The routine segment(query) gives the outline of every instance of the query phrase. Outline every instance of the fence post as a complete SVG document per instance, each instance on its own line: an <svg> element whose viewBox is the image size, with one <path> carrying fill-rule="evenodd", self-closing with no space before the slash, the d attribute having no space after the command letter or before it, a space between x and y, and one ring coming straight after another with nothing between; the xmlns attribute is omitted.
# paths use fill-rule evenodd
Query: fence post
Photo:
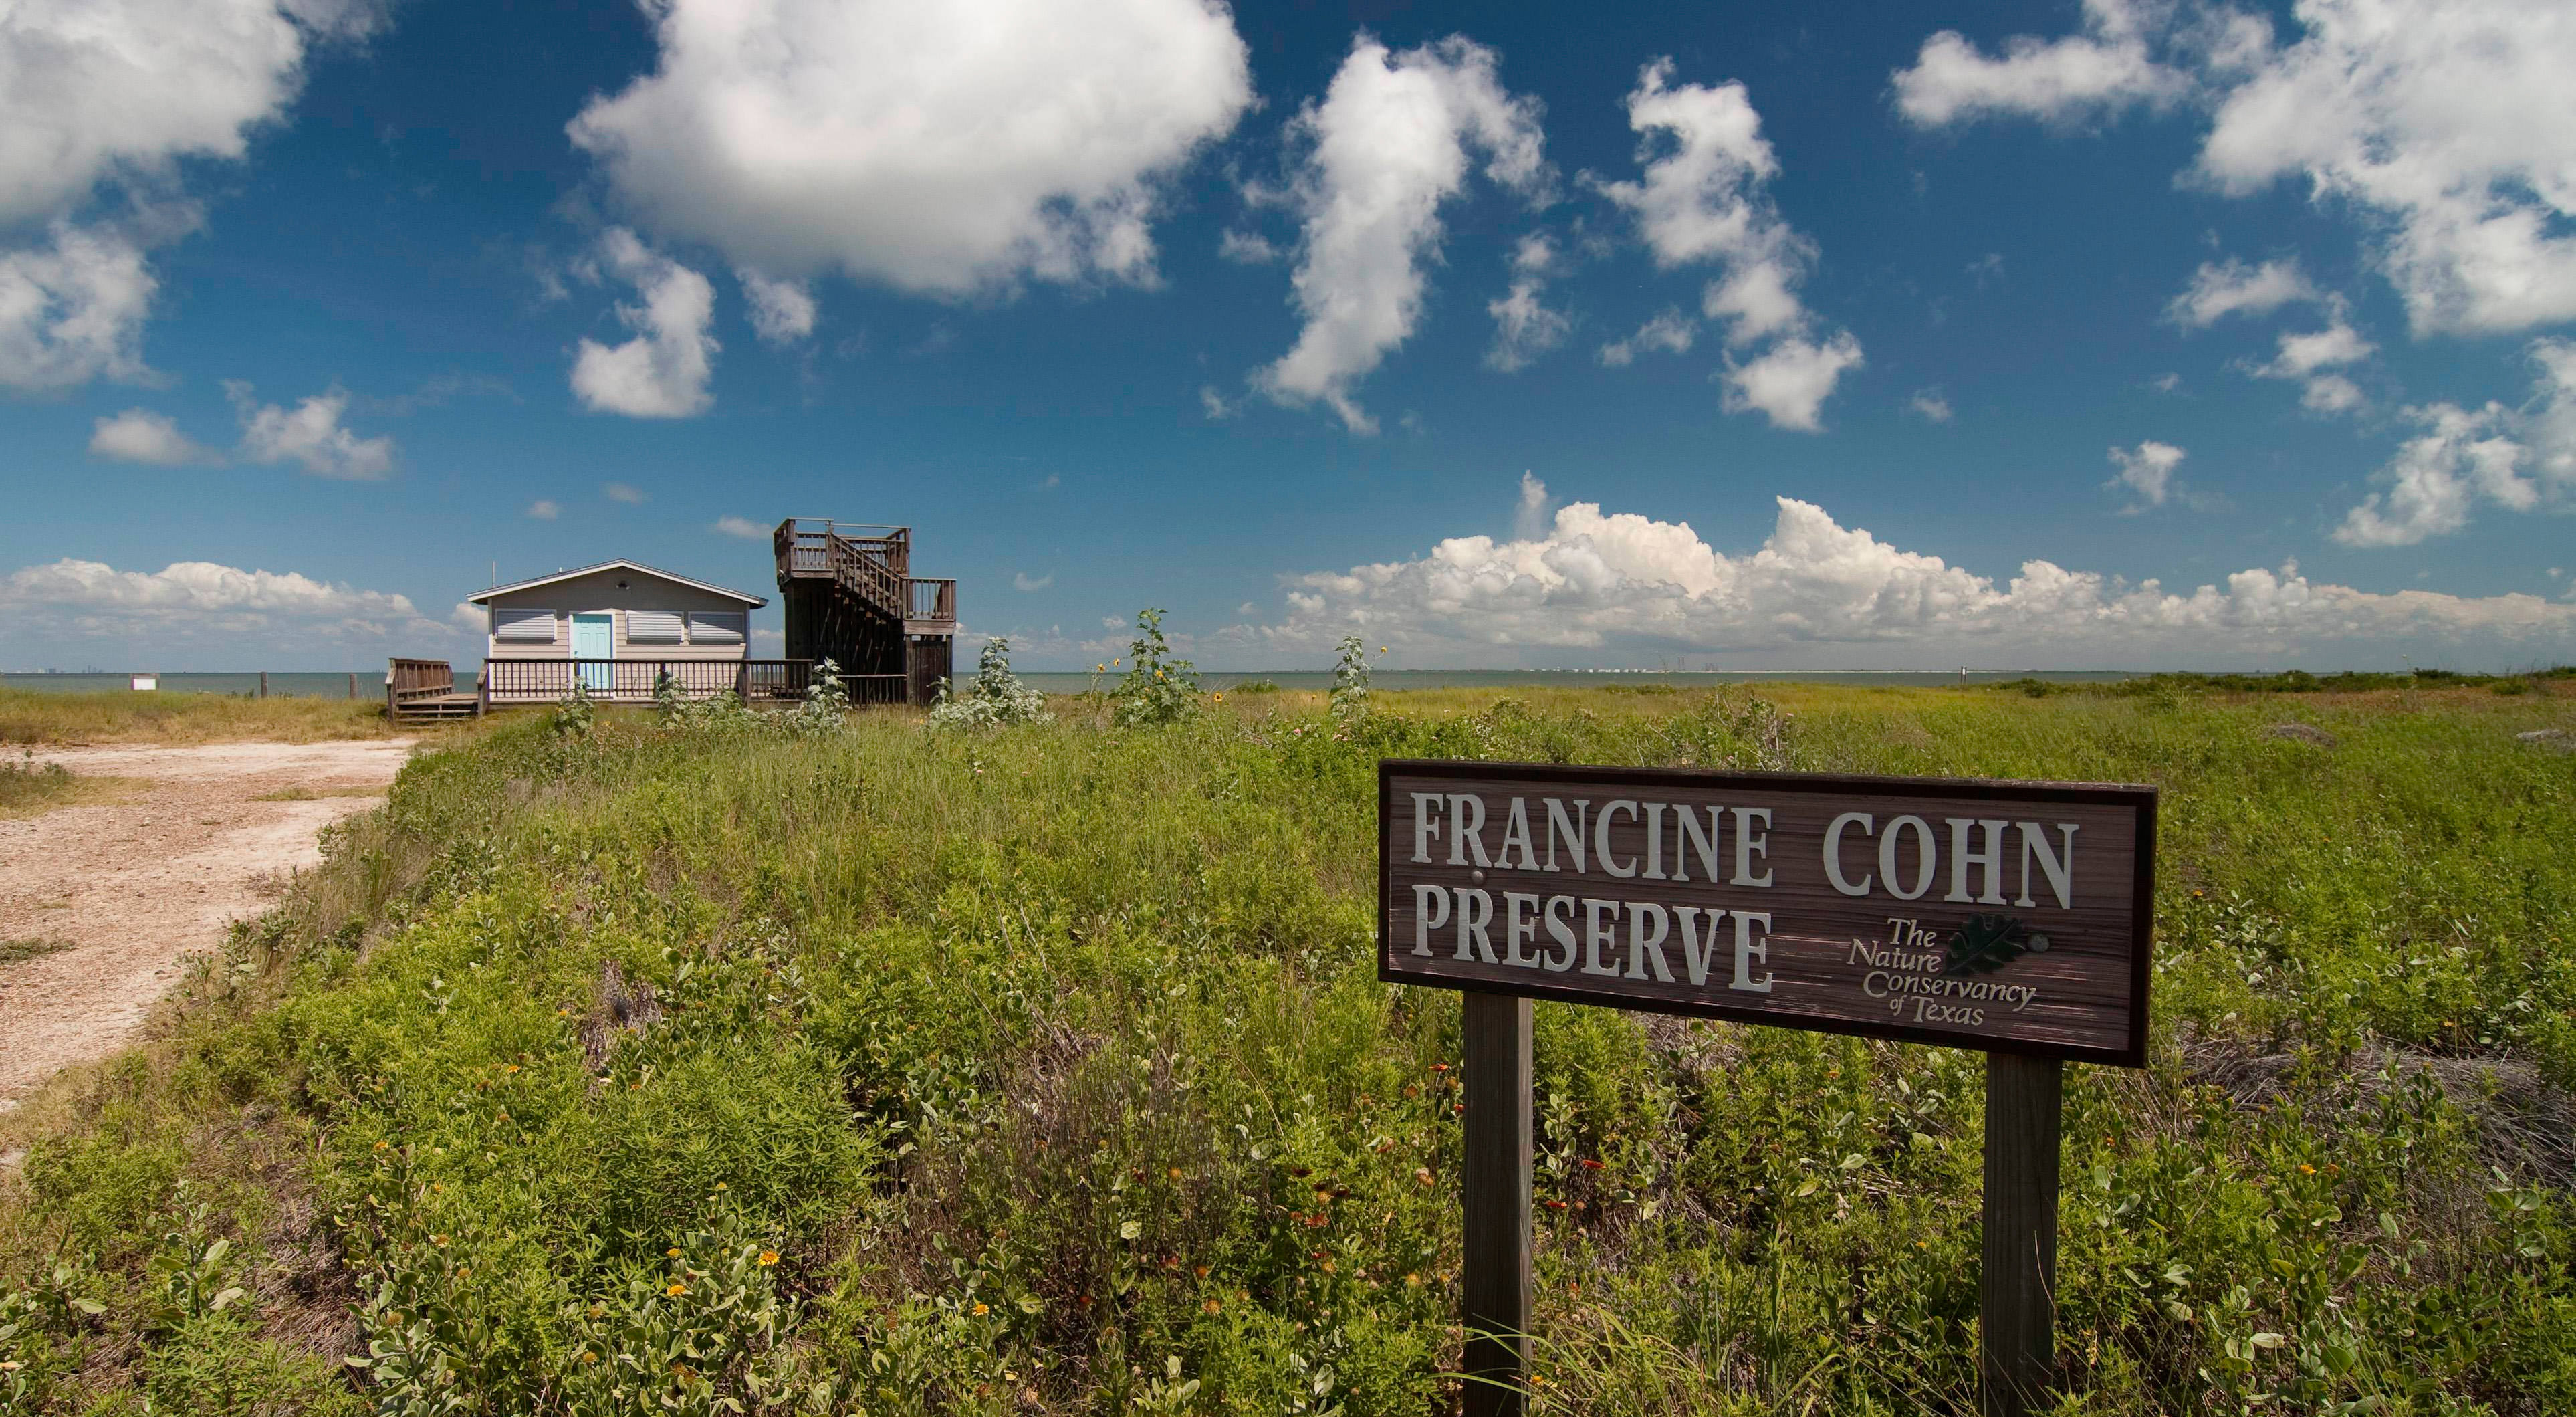
<svg viewBox="0 0 2576 1417"><path fill-rule="evenodd" d="M357 700L357 677L352 670L347 677L347 698L352 701Z"/></svg>
<svg viewBox="0 0 2576 1417"><path fill-rule="evenodd" d="M269 677L267 671L260 671L258 679L258 697L265 700L269 695Z"/></svg>
<svg viewBox="0 0 2576 1417"><path fill-rule="evenodd" d="M1467 1333L1464 1355L1464 1411L1467 1417L1521 1417L1525 1410L1531 1316L1531 1195L1533 1071L1533 1006L1530 999L1469 991L1462 995L1465 1105L1463 1159L1464 1252L1461 1317Z"/></svg>
<svg viewBox="0 0 2576 1417"><path fill-rule="evenodd" d="M1981 1296L1981 1411L1985 1417L2020 1417L2041 1407L2054 1372L2054 1265L2057 1243L2063 1066L2058 1060L1997 1053L1987 1056Z"/></svg>

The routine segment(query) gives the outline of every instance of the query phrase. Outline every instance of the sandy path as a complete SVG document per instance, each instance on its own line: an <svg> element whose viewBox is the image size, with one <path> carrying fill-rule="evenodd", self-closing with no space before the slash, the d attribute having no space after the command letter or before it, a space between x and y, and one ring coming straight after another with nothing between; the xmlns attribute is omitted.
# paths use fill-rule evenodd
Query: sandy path
<svg viewBox="0 0 2576 1417"><path fill-rule="evenodd" d="M304 744L232 743L187 747L62 748L37 754L81 774L149 779L149 787L112 804L67 807L30 818L0 820L0 939L69 940L74 948L0 967L0 1112L68 1065L97 1058L125 1044L180 973L183 955L221 946L229 921L258 915L268 904L261 877L318 863L318 829L382 800L372 796L320 797L307 801L253 801L258 796L298 788L318 793L354 787L382 791L408 757L411 739Z"/></svg>

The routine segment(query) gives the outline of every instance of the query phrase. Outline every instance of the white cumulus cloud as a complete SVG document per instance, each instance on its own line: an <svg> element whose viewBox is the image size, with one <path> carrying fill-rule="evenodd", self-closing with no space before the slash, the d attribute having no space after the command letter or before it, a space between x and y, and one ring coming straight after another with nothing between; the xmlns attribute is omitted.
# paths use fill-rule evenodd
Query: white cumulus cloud
<svg viewBox="0 0 2576 1417"><path fill-rule="evenodd" d="M2268 377L2300 379L2322 369L2360 362L2374 353L2377 347L2352 328L2339 310L2327 329L2310 333L2284 333L2278 337L2278 357L2257 371Z"/></svg>
<svg viewBox="0 0 2576 1417"><path fill-rule="evenodd" d="M2342 414L2359 409L2367 402L2366 395L2354 381L2341 375L2325 374L2307 379L2302 394L2302 406L2313 412L2324 414Z"/></svg>
<svg viewBox="0 0 2576 1417"><path fill-rule="evenodd" d="M1934 423L1947 423L1953 420L1954 410L1944 394L1937 387L1916 391L1908 401L1908 410Z"/></svg>
<svg viewBox="0 0 2576 1417"><path fill-rule="evenodd" d="M1624 367L1632 363L1639 352L1686 353L1693 347L1697 332L1695 323L1677 308L1669 308L1649 320L1631 335L1604 344L1598 352L1598 361L1606 367Z"/></svg>
<svg viewBox="0 0 2576 1417"><path fill-rule="evenodd" d="M668 418L693 416L711 405L712 358L721 347L708 331L713 315L713 286L703 275L653 251L626 228L611 228L602 238L599 251L609 270L636 288L643 304L617 306L617 314L635 337L614 346L581 339L569 381L586 408L636 417Z"/></svg>
<svg viewBox="0 0 2576 1417"><path fill-rule="evenodd" d="M2188 329L2204 329L2234 314L2261 315L2290 304L2315 301L2321 297L2295 258L2269 261L2254 266L2232 258L2222 263L2201 263L2186 289L2167 305L2167 318Z"/></svg>
<svg viewBox="0 0 2576 1417"><path fill-rule="evenodd" d="M2138 104L2168 104L2188 93L2190 77L2155 60L2148 47L2152 22L2165 7L2128 0L2085 0L2083 33L2049 40L2020 35L2006 40L2001 57L1990 56L1957 31L1940 31L1924 42L1914 65L1893 75L1898 111L1917 125L1934 127L1990 116L2025 116L2060 125Z"/></svg>
<svg viewBox="0 0 2576 1417"><path fill-rule="evenodd" d="M158 283L135 240L112 226L81 226L57 220L45 246L0 251L0 386L37 390L67 388L102 377L130 380L144 376L140 332Z"/></svg>
<svg viewBox="0 0 2576 1417"><path fill-rule="evenodd" d="M748 300L755 333L761 341L774 345L791 344L812 335L817 319L817 306L809 286L805 282L777 280L743 268L735 272Z"/></svg>
<svg viewBox="0 0 2576 1417"><path fill-rule="evenodd" d="M2576 318L2576 83L2576 31L2561 0L2436 0L2401 6L2385 0L2301 0L2292 8L2298 37L2284 46L2263 16L2220 5L2087 0L2084 33L2051 41L2017 38L1994 60L1951 31L1927 40L1916 65L1896 75L1899 110L1924 127L2012 113L2061 120L2189 99L2209 120L2192 176L2222 191L2244 195L2294 177L2315 199L2361 217L2379 267L2403 299L2416 334L2527 331Z"/></svg>
<svg viewBox="0 0 2576 1417"><path fill-rule="evenodd" d="M138 407L95 419L88 451L94 456L159 466L176 466L213 460L213 455L181 433L170 417Z"/></svg>
<svg viewBox="0 0 2576 1417"><path fill-rule="evenodd" d="M835 270L913 290L958 295L1020 279L1151 278L1154 252L1149 229L1159 183L1205 144L1225 135L1252 101L1247 53L1225 6L1205 0L957 0L929 5L889 0L655 0L656 68L616 95L593 100L569 126L573 142L602 163L618 196L660 234L710 243L740 264L785 277Z"/></svg>
<svg viewBox="0 0 2576 1417"><path fill-rule="evenodd" d="M1318 651L1349 632L1405 648L1408 663L1645 662L1669 653L1758 652L1768 666L1909 667L1975 662L2038 665L2219 665L2314 652L2383 660L2419 643L2505 663L2563 654L2576 644L2576 606L2520 594L2476 599L2413 591L2383 595L2308 580L2291 567L2246 570L2181 593L2031 558L2003 583L1838 523L1820 507L1783 497L1767 539L1748 555L1723 554L1690 526L1578 502L1560 508L1544 535L1501 542L1479 535L1442 541L1418 558L1293 577L1286 620L1247 632L1246 641L1275 651Z"/></svg>
<svg viewBox="0 0 2576 1417"><path fill-rule="evenodd" d="M2333 534L2338 542L2359 547L2408 546L2467 526L2477 505L2489 503L2511 511L2568 510L2576 501L2576 342L2540 339L2528 351L2540 371L2529 400L2518 408L2492 402L2472 410L2445 401L2404 410L2421 429L2374 479L2383 486L2348 512Z"/></svg>
<svg viewBox="0 0 2576 1417"><path fill-rule="evenodd" d="M772 528L741 516L728 514L720 517L709 528L720 535L754 541L769 541L772 536Z"/></svg>
<svg viewBox="0 0 2576 1417"><path fill-rule="evenodd" d="M227 380L223 387L241 422L240 454L249 460L266 464L294 461L311 475L340 480L379 480L392 474L397 450L390 435L362 439L341 423L350 402L349 394L336 386L299 402L294 408L256 402L251 384Z"/></svg>
<svg viewBox="0 0 2576 1417"><path fill-rule="evenodd" d="M143 253L194 228L198 211L179 191L179 159L240 159L253 129L280 116L297 89L308 50L316 38L363 34L378 17L377 5L336 0L19 0L0 10L0 231L44 225L43 242L0 249L0 386L43 389L142 376L141 329L157 286ZM120 210L85 216L105 195L124 198Z"/></svg>
<svg viewBox="0 0 2576 1417"><path fill-rule="evenodd" d="M2576 28L2560 0L2447 0L2399 7L2380 0L2302 0L2295 12L2304 34L2289 47L2265 50L2248 78L2228 90L2217 110L2196 170L2226 191L2249 192L2284 177L2302 177L2315 197L2360 207L2387 230L2379 257L2418 331L2513 332L2576 318L2576 86Z"/></svg>
<svg viewBox="0 0 2576 1417"><path fill-rule="evenodd" d="M2337 296L2326 301L2331 317L2326 329L2307 333L2283 332L2277 338L2276 358L2249 371L2258 377L2300 382L2303 386L2302 404L2311 411L2330 415L2354 411L2367 402L2361 388L2345 375L2326 371L2360 363L2376 352L2377 347L2350 325L2343 300Z"/></svg>
<svg viewBox="0 0 2576 1417"><path fill-rule="evenodd" d="M533 519L550 521L559 518L561 510L560 504L552 499L538 499L530 504L525 511L525 515Z"/></svg>
<svg viewBox="0 0 2576 1417"><path fill-rule="evenodd" d="M2367 401L2360 387L2347 376L2326 371L2363 362L2378 350L2350 324L2348 300L2340 293L2317 289L2294 257L2250 265L2236 259L2199 265L2186 289L2167 304L2166 319L2188 330L2204 329L2233 315L2261 316L2294 304L2321 306L2329 323L2320 331L2279 333L2276 358L2262 365L2242 364L2237 367L2258 377L2302 382L2302 406L2319 413L2338 414L2357 410Z"/></svg>
<svg viewBox="0 0 2576 1417"><path fill-rule="evenodd" d="M2111 448L2108 455L2118 472L2105 485L2108 489L2127 489L2139 500L2127 510L2132 512L2164 504L2175 489L2173 474L2188 454L2181 447L2153 440L2143 440L2134 449Z"/></svg>
<svg viewBox="0 0 2576 1417"><path fill-rule="evenodd" d="M291 645L316 634L333 639L383 639L393 636L435 636L443 644L448 628L421 615L405 595L355 589L293 573L247 570L209 562L176 562L157 572L121 571L101 562L65 558L48 564L24 567L0 579L0 607L13 635L44 642L117 640L122 648L137 641L177 644L203 636L275 636L272 642Z"/></svg>
<svg viewBox="0 0 2576 1417"><path fill-rule="evenodd" d="M1245 265L1264 265L1273 263L1280 259L1281 253L1273 243L1260 233L1229 228L1221 234L1219 252L1221 258L1233 263Z"/></svg>
<svg viewBox="0 0 2576 1417"><path fill-rule="evenodd" d="M1770 339L1771 348L1746 360L1729 353L1724 373L1728 411L1761 410L1778 426L1815 431L1820 407L1844 372L1863 363L1859 341L1843 330L1819 338L1796 288L1815 259L1815 247L1782 219L1766 188L1780 166L1742 83L1670 86L1673 62L1663 58L1645 65L1626 103L1631 128L1641 135L1642 180L1598 182L1599 191L1635 218L1641 237L1662 269L1717 262L1722 272L1702 293L1702 315L1723 322L1730 352ZM1603 350L1604 363L1625 364L1639 346L1624 343Z"/></svg>
<svg viewBox="0 0 2576 1417"><path fill-rule="evenodd" d="M1423 303L1423 261L1436 255L1443 233L1438 209L1462 191L1470 172L1470 146L1486 158L1485 174L1511 190L1533 197L1543 194L1550 174L1543 157L1538 104L1503 90L1494 52L1457 37L1397 53L1362 35L1318 104L1308 104L1289 125L1300 152L1289 196L1303 218L1292 298L1305 323L1290 352L1255 374L1255 383L1276 402L1297 406L1322 401L1354 432L1373 433L1377 424L1351 397L1351 387L1412 333Z"/></svg>
<svg viewBox="0 0 2576 1417"><path fill-rule="evenodd" d="M1563 342L1571 327L1567 315L1546 306L1541 298L1557 258L1553 243L1542 234L1521 238L1512 257L1513 277L1506 294L1488 303L1487 310L1496 323L1495 339L1486 356L1486 365L1501 372L1516 372Z"/></svg>
<svg viewBox="0 0 2576 1417"><path fill-rule="evenodd" d="M1821 430L1820 409L1844 373L1865 363L1858 340L1847 332L1839 330L1819 342L1800 336L1781 339L1754 360L1739 364L1730 359L1723 376L1726 384L1724 406L1730 413L1752 409L1764 412L1775 426L1803 431Z"/></svg>

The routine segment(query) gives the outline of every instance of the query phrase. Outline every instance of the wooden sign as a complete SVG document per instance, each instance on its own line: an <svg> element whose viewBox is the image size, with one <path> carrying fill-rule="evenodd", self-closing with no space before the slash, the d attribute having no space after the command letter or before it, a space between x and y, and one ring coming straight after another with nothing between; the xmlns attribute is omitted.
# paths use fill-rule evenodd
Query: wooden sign
<svg viewBox="0 0 2576 1417"><path fill-rule="evenodd" d="M1380 763L1380 977L1388 981L1705 1016L2068 1060L2142 1067L2146 1040L2156 792L2148 787L1393 760Z"/></svg>
<svg viewBox="0 0 2576 1417"><path fill-rule="evenodd" d="M2157 792L2147 787L1390 760L1380 770L1380 979L1463 990L1463 1407L1468 1417L1523 1417L1529 1365L1533 997L1981 1049L1987 1052L1979 1403L1984 1417L2024 1417L2045 1407L2052 1374L2060 1108L2064 1060L2144 1066Z"/></svg>

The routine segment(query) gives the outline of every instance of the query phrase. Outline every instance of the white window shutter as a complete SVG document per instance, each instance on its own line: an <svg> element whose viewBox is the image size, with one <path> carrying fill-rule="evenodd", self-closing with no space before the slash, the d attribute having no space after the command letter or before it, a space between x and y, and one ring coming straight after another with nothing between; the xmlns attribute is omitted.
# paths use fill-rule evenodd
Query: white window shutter
<svg viewBox="0 0 2576 1417"><path fill-rule="evenodd" d="M557 613L551 609L497 608L494 612L494 638L499 642L519 644L552 644L557 638Z"/></svg>
<svg viewBox="0 0 2576 1417"><path fill-rule="evenodd" d="M744 642L747 612L691 612L689 617L691 642L700 644L721 645L737 645Z"/></svg>
<svg viewBox="0 0 2576 1417"><path fill-rule="evenodd" d="M682 615L677 612L630 610L626 616L629 643L679 643L682 639Z"/></svg>

